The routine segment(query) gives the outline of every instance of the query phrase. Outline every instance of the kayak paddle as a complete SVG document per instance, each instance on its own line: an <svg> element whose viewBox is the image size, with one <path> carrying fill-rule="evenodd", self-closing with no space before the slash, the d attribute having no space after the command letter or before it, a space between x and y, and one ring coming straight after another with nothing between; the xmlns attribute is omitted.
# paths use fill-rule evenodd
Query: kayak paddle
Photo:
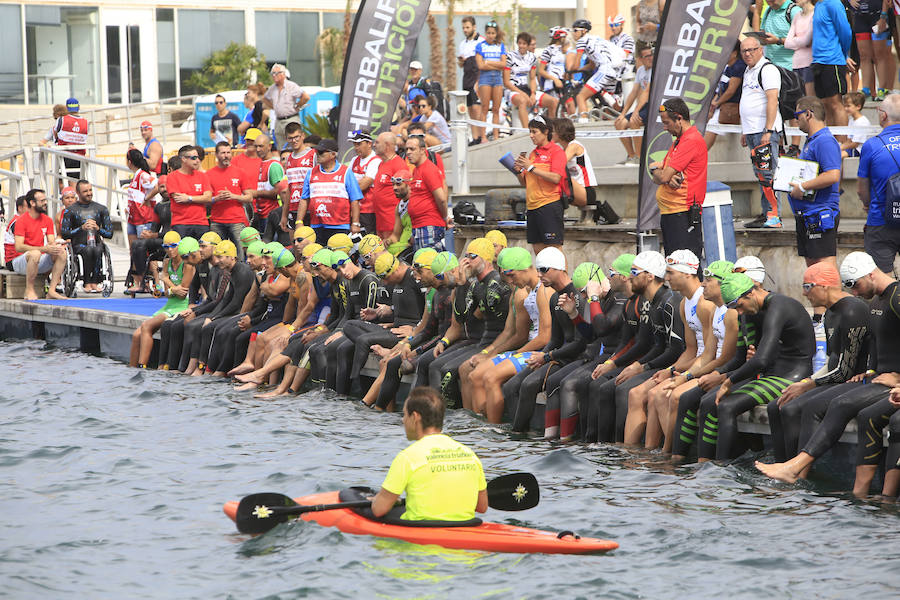
<svg viewBox="0 0 900 600"><path fill-rule="evenodd" d="M372 501L361 501L316 505L299 505L289 496L276 493L257 493L245 497L240 501L235 519L238 530L242 533L258 534L270 530L280 523L288 521L290 517L309 512L370 507ZM531 473L514 473L498 477L488 482L487 489L489 506L497 510L512 511L526 510L537 506L539 499L539 487L536 479Z"/></svg>

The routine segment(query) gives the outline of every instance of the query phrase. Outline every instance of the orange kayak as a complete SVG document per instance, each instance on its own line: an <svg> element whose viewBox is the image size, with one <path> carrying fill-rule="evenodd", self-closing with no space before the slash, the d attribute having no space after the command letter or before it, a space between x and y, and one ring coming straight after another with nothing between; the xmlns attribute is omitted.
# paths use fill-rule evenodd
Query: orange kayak
<svg viewBox="0 0 900 600"><path fill-rule="evenodd" d="M378 522L364 517L348 508L327 511L302 513L299 518L327 527L335 527L344 533L392 538L425 545L432 544L448 548L478 550L493 552L565 554L584 554L606 552L618 548L618 544L613 541L576 536L570 532L564 534L498 523L484 522L480 525L471 527L408 527ZM339 502L339 492L335 491L294 498L295 502L302 505L330 504ZM223 510L228 517L235 521L238 505L238 501L230 501L224 505Z"/></svg>

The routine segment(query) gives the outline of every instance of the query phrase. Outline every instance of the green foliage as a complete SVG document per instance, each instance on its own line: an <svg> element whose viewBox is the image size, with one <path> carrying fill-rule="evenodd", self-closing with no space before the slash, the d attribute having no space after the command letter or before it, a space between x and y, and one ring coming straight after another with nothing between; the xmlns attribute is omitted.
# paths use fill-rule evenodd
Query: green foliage
<svg viewBox="0 0 900 600"><path fill-rule="evenodd" d="M185 93L207 93L246 88L251 82L251 73L256 71L256 80L266 85L270 85L272 81L264 56L260 55L254 46L231 42L225 49L214 52L204 61L202 69L192 74L185 82Z"/></svg>
<svg viewBox="0 0 900 600"><path fill-rule="evenodd" d="M328 119L324 116L315 114L309 114L306 118L302 125L305 135L317 135L323 139L330 138L334 139L337 133L331 129Z"/></svg>
<svg viewBox="0 0 900 600"><path fill-rule="evenodd" d="M326 28L319 35L317 41L317 52L324 60L326 66L330 68L334 81L340 82L344 62L345 48L345 37L344 33L336 28Z"/></svg>

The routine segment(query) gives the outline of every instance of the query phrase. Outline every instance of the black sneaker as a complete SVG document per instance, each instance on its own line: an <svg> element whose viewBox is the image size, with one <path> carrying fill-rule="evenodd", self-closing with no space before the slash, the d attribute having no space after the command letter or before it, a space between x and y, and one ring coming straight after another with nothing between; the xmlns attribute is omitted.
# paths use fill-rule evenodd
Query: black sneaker
<svg viewBox="0 0 900 600"><path fill-rule="evenodd" d="M784 156L795 158L799 157L801 150L799 146L795 144L791 144L787 149Z"/></svg>
<svg viewBox="0 0 900 600"><path fill-rule="evenodd" d="M752 220L743 223L743 227L748 228L762 228L767 220L767 215L763 214Z"/></svg>

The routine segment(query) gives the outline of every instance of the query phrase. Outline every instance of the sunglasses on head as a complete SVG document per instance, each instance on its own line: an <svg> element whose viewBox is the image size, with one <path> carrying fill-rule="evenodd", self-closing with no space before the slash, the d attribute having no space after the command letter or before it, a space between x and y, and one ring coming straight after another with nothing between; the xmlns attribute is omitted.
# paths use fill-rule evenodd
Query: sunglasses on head
<svg viewBox="0 0 900 600"><path fill-rule="evenodd" d="M171 244L162 244L162 248L167 249L176 248L178 245L178 243L173 243Z"/></svg>
<svg viewBox="0 0 900 600"><path fill-rule="evenodd" d="M707 268L704 268L702 273L703 273L704 278L712 278L716 279L720 281L724 281L724 278Z"/></svg>
<svg viewBox="0 0 900 600"><path fill-rule="evenodd" d="M752 288L725 305L727 308L732 309L736 308L741 299L745 298L747 296L752 292Z"/></svg>

